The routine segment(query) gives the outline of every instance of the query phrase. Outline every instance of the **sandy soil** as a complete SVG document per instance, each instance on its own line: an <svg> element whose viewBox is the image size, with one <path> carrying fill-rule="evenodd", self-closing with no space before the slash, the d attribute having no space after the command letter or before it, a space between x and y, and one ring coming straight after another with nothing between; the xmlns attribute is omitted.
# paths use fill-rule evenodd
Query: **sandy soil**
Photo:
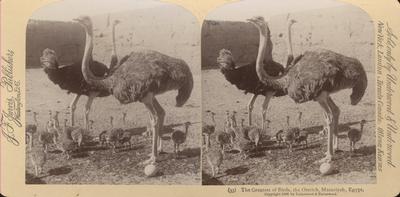
<svg viewBox="0 0 400 197"><path fill-rule="evenodd" d="M148 116L145 107L139 103L127 105L121 105L113 96L95 99L92 109L90 119L94 120L94 128L90 135L96 136L102 131L110 128L109 119L111 115L116 119L114 125L129 129L136 136L137 144L130 150L119 150L116 154L112 154L110 149L101 149L96 146L85 147L82 151L77 152L72 159L66 161L59 151L52 151L47 162L44 167L44 173L39 177L35 177L33 167L27 158L26 165L26 183L60 184L200 184L200 145L201 141L200 108L200 76L194 75L195 85L191 98L182 108L174 108L176 92L168 92L157 97L167 113L165 121L166 126L164 140L166 154L160 156L161 160L159 164L160 173L155 178L146 178L143 171L144 166L139 163L147 159L151 149L151 139L140 136L148 124ZM44 124L48 119L48 110L57 110L62 112L59 117L60 121L64 120L64 113L73 96L68 94L52 83L41 69L27 69L26 74L26 103L26 109L39 112L39 131L44 130ZM181 146L182 154L176 159L173 153L173 145L170 139L170 132L169 128L184 129L182 124L187 121L192 122L186 142ZM83 125L83 113L87 97L82 97L76 111L78 125ZM128 124L124 127L121 122L122 112L127 112L127 120ZM32 113L27 113L27 123L33 123Z"/></svg>
<svg viewBox="0 0 400 197"><path fill-rule="evenodd" d="M355 106L350 105L350 97L351 90L345 90L332 95L333 99L341 109L339 146L340 152L336 154L333 163L337 173L327 176L321 176L319 170L319 164L313 163L323 157L326 150L326 138L321 137L317 134L322 128L323 121L322 110L317 102L309 102L302 104L295 104L288 96L272 99L268 110L267 117L271 122L270 127L266 134L272 136L286 124L286 116L289 115L293 120L297 115L299 111L303 111L303 126L309 133L309 145L306 149L297 145L292 153L270 141L265 141L259 150L251 151L249 159L242 159L236 152L230 151L226 152L224 162L222 166L222 172L215 178L211 177L211 167L203 160L203 184L228 184L232 185L241 184L284 184L357 183L376 183L375 132L375 79L374 74L368 73L369 84L365 95L359 104ZM217 132L222 132L225 110L236 110L239 115L238 119L244 118L247 125L247 102L251 98L251 94L246 95L227 82L219 70L204 70L202 73L203 111L210 110L216 112ZM367 120L362 138L356 145L356 154L349 153L349 141L347 137L347 131L351 128L359 128L359 122L363 119ZM253 114L256 124L261 122L261 105L264 97L260 96L256 102ZM215 135L211 137L213 146L216 146ZM209 121L204 112L202 120Z"/></svg>

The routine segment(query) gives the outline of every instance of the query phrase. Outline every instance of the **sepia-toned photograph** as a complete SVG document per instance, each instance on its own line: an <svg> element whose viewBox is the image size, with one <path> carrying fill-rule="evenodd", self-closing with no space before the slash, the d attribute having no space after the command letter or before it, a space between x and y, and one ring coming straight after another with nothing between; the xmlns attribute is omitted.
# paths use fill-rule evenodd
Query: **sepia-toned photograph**
<svg viewBox="0 0 400 197"><path fill-rule="evenodd" d="M237 2L228 3L211 11L203 22L201 34L202 114L203 121L202 132L202 185L256 185L339 184L376 184L375 87L375 49L374 24L366 12L350 4L332 0L313 1L309 0L298 1L294 0L245 0Z"/></svg>
<svg viewBox="0 0 400 197"><path fill-rule="evenodd" d="M190 12L176 5L146 0L122 0L112 1L66 0L49 4L36 10L28 21L26 29L26 157L25 184L94 184L201 185L201 137L200 24Z"/></svg>

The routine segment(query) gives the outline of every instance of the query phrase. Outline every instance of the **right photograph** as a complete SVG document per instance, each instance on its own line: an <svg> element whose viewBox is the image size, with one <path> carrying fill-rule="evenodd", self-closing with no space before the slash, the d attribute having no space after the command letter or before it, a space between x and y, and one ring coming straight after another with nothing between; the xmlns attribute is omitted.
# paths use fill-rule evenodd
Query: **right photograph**
<svg viewBox="0 0 400 197"><path fill-rule="evenodd" d="M202 26L201 41L203 142L202 151L202 185L209 185L334 184L376 184L375 89L376 85L375 70L375 44L374 23L363 10L350 4L329 0L314 1L310 0L297 1L293 0L276 1L270 0L245 0L221 6L210 12Z"/></svg>

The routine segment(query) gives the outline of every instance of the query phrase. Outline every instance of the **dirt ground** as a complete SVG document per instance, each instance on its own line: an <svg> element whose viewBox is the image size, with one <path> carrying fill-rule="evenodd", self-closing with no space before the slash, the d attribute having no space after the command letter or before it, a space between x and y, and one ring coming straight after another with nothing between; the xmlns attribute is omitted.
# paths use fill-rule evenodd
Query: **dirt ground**
<svg viewBox="0 0 400 197"><path fill-rule="evenodd" d="M333 99L342 111L339 120L340 125L339 152L335 154L333 162L335 173L327 176L321 176L318 164L314 162L324 157L327 139L317 134L322 128L323 121L322 110L317 102L309 102L302 104L295 104L288 96L272 99L266 116L271 122L266 134L272 136L286 124L286 116L289 115L294 123L299 111L303 111L302 126L309 134L309 146L305 148L301 146L295 146L293 153L271 141L265 141L257 151L250 151L250 156L246 159L242 159L235 151L227 151L219 174L215 178L211 178L211 169L203 156L202 165L202 182L206 185L231 185L282 184L323 184L327 183L334 184L370 184L376 182L375 123L375 77L373 73L368 73L369 84L366 93L360 103L355 106L350 105L350 98L351 90L344 90L332 95ZM211 110L215 112L217 125L216 132L222 131L226 110L234 110L238 112L238 119L244 118L247 125L247 104L252 95L245 95L226 80L219 70L202 70L202 100L203 120L210 123L210 118L205 115L205 110ZM349 153L349 141L347 137L347 131L351 128L360 128L359 123L363 118L366 122L361 140L356 145L356 150L354 154ZM259 124L261 120L261 106L264 97L259 96L254 106L253 115L254 123ZM211 138L211 146L217 146L214 134Z"/></svg>
<svg viewBox="0 0 400 197"><path fill-rule="evenodd" d="M42 174L38 177L34 177L34 168L27 158L26 163L26 183L31 184L157 184L201 184L200 169L200 156L201 152L200 145L201 141L200 76L194 75L195 85L191 97L182 108L174 108L176 92L168 92L157 97L160 103L166 111L164 143L164 149L167 153L160 156L159 169L157 176L148 179L144 174L144 165L140 163L149 157L151 149L151 139L140 135L145 131L149 121L147 111L141 103L122 105L112 96L95 99L90 115L90 119L94 120L94 128L90 134L95 137L102 131L110 128L109 120L110 116L114 116L114 125L130 130L135 136L137 142L133 148L128 150L118 149L116 154L112 154L110 149L103 149L96 145L86 146L80 151L76 152L70 160L66 160L60 152L55 150L50 152ZM38 112L39 131L44 130L44 123L49 119L48 110L61 111L59 118L63 123L67 106L72 101L73 95L68 94L50 81L41 69L26 69L26 110ZM192 122L186 141L181 147L182 153L177 157L173 154L173 144L170 138L171 128L184 130L183 125L187 121ZM77 125L83 126L83 113L87 97L82 97L78 104L76 112L76 119ZM122 112L127 112L127 125L121 124ZM33 123L32 113L28 112L26 116L27 124Z"/></svg>

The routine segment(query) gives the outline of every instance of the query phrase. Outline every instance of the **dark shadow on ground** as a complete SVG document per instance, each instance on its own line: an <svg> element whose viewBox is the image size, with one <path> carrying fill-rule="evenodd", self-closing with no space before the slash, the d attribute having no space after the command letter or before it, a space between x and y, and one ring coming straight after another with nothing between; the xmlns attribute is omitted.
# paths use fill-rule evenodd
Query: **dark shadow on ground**
<svg viewBox="0 0 400 197"><path fill-rule="evenodd" d="M361 120L359 121L350 122L339 124L338 133L346 132L350 129L353 128L350 126L355 126L360 124ZM311 126L313 127L304 128L308 133L309 134L318 134L323 128L323 126ZM367 122L373 122L376 120L367 120ZM355 128L357 128L358 127L353 127ZM346 136L347 138L347 135Z"/></svg>
<svg viewBox="0 0 400 197"><path fill-rule="evenodd" d="M70 173L72 170L72 168L68 166L64 166L60 167L51 169L48 171L49 175L62 175Z"/></svg>
<svg viewBox="0 0 400 197"><path fill-rule="evenodd" d="M40 178L41 177L36 177L36 176L27 172L25 174L25 183L28 184L45 184L47 183Z"/></svg>
<svg viewBox="0 0 400 197"><path fill-rule="evenodd" d="M243 174L247 172L248 172L249 169L247 167L241 166L239 166L234 168L228 169L224 172L228 175L236 175Z"/></svg>
<svg viewBox="0 0 400 197"><path fill-rule="evenodd" d="M189 148L185 149L182 151L181 151L179 155L184 156L187 158L195 157L200 156L201 152L201 149L198 147L194 148Z"/></svg>
<svg viewBox="0 0 400 197"><path fill-rule="evenodd" d="M202 185L225 185L220 181L219 181L217 177L213 177L208 174L204 172L202 172Z"/></svg>
<svg viewBox="0 0 400 197"><path fill-rule="evenodd" d="M164 125L164 126L162 133L161 131L162 135L172 133L175 127L183 127L184 123L178 123L174 124ZM137 127L135 128L131 128L124 130L129 132L133 135L142 135L145 131L146 133L147 127ZM200 122L192 122L192 124L196 124ZM183 130L183 128L179 129L182 130ZM165 140L169 140L167 139L162 139ZM163 136L162 136L163 138L165 137Z"/></svg>

